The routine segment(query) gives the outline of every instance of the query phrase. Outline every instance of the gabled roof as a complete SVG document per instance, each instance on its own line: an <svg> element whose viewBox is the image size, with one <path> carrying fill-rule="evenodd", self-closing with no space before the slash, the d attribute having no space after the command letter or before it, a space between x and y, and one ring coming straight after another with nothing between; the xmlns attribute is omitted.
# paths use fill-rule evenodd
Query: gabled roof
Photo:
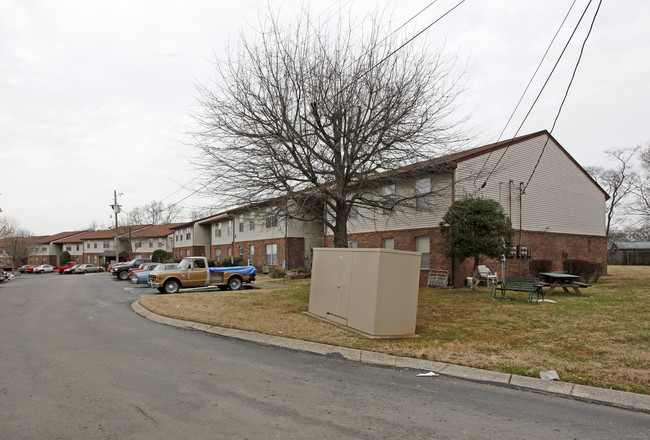
<svg viewBox="0 0 650 440"><path fill-rule="evenodd" d="M486 154L510 147L540 136L547 136L574 164L581 172L589 178L592 182L604 195L607 201L610 197L605 191L581 165L575 160L547 130L543 130L537 132L506 140L458 152L410 165L393 171L397 173L407 172L413 170L432 167L439 167L446 166L450 168L455 168L458 163Z"/></svg>
<svg viewBox="0 0 650 440"><path fill-rule="evenodd" d="M184 225L184 223L170 223L172 224L155 225L146 227L132 234L133 237L146 238L165 237L173 233L173 229L179 226Z"/></svg>
<svg viewBox="0 0 650 440"><path fill-rule="evenodd" d="M614 247L620 250L650 250L650 242L647 241L643 242L614 242Z"/></svg>
<svg viewBox="0 0 650 440"><path fill-rule="evenodd" d="M45 236L38 241L42 243L61 242L58 240L64 239L82 234L85 231L71 231L67 232L63 232L49 236Z"/></svg>

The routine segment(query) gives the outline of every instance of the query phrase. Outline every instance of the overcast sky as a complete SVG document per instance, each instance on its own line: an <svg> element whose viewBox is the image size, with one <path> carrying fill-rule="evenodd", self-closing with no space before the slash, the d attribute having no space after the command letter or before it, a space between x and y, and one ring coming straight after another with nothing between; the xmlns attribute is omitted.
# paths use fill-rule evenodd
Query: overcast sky
<svg viewBox="0 0 650 440"><path fill-rule="evenodd" d="M191 195L196 174L190 160L195 155L185 134L191 123L190 113L196 108L195 82L208 83L214 70L210 60L258 22L258 9L266 7L267 1L163 0L0 0L0 208L23 228L40 235L85 228L92 222L111 224L113 190L123 193L118 200L128 210L155 200L182 204L186 221L190 211L212 203ZM650 2L646 0L604 1L559 122L553 135L581 165L607 165L605 149L649 143L650 63ZM434 46L444 42L447 53L458 57L458 66L468 66L467 85L461 110L472 114L467 127L478 133L476 146L496 140L572 1L568 0L468 0L421 37ZM583 24L548 88L519 134L550 129L587 30ZM378 3L389 12L394 28L413 16L431 1L337 1L321 0L312 4L313 13L327 16L342 8L361 15L375 9ZM450 9L457 1L439 0L406 29L414 34ZM291 21L303 1L268 1L274 11ZM562 46L589 0L578 0L556 45ZM513 135L541 85L538 80L505 136ZM551 53L540 73L543 81L560 50Z"/></svg>

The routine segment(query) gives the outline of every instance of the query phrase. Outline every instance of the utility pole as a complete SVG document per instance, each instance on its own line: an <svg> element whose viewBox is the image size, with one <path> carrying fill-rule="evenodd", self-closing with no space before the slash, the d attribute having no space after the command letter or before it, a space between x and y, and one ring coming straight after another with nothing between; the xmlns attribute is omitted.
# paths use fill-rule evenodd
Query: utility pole
<svg viewBox="0 0 650 440"><path fill-rule="evenodd" d="M121 212L121 205L118 204L117 199L118 194L116 190L114 190L114 204L110 205L114 212L115 226L115 236L114 240L115 256L115 263L119 262L118 238L118 213Z"/></svg>

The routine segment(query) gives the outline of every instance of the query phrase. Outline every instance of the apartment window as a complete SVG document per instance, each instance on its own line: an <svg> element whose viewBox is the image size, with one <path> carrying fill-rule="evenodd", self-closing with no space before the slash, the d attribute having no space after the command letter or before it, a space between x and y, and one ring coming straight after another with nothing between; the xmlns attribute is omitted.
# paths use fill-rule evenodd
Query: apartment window
<svg viewBox="0 0 650 440"><path fill-rule="evenodd" d="M357 248L357 240L348 240L348 248Z"/></svg>
<svg viewBox="0 0 650 440"><path fill-rule="evenodd" d="M232 223L233 222L229 221L227 223L227 235L228 237L231 236L232 228Z"/></svg>
<svg viewBox="0 0 650 440"><path fill-rule="evenodd" d="M352 195L348 195L347 198L348 203L351 204L348 218L350 219L354 219L358 218L359 212L358 206L352 201Z"/></svg>
<svg viewBox="0 0 650 440"><path fill-rule="evenodd" d="M96 250L97 246L97 242L96 239L93 243L93 246Z"/></svg>
<svg viewBox="0 0 650 440"><path fill-rule="evenodd" d="M255 214L256 213L252 212L250 214L250 230L253 231L255 230Z"/></svg>
<svg viewBox="0 0 650 440"><path fill-rule="evenodd" d="M104 240L103 243L103 248L106 249L110 248L110 242L108 240Z"/></svg>
<svg viewBox="0 0 650 440"><path fill-rule="evenodd" d="M154 244L152 239L150 240L149 241L149 248L153 248Z"/></svg>
<svg viewBox="0 0 650 440"><path fill-rule="evenodd" d="M218 223L215 232L215 236L217 237L221 237L222 235L222 228L221 223Z"/></svg>
<svg viewBox="0 0 650 440"><path fill-rule="evenodd" d="M390 185L382 187L382 195L383 215L389 215L393 212L395 201L395 185L394 184Z"/></svg>
<svg viewBox="0 0 650 440"><path fill-rule="evenodd" d="M70 251L72 250L72 246L70 245L66 245L66 251Z"/></svg>
<svg viewBox="0 0 650 440"><path fill-rule="evenodd" d="M276 265L277 263L277 244L267 244L266 247L266 264Z"/></svg>
<svg viewBox="0 0 650 440"><path fill-rule="evenodd" d="M79 251L79 244L76 244L76 251Z"/></svg>
<svg viewBox="0 0 650 440"><path fill-rule="evenodd" d="M278 219L277 210L276 208L267 208L266 211L266 227L269 228L276 227L278 223Z"/></svg>
<svg viewBox="0 0 650 440"><path fill-rule="evenodd" d="M415 238L415 244L416 252L421 252L422 254L421 259L421 263L420 267L423 269L429 269L430 265L430 240L428 236L421 236Z"/></svg>
<svg viewBox="0 0 650 440"><path fill-rule="evenodd" d="M91 247L91 243L89 242L87 242L87 249L90 249Z"/></svg>
<svg viewBox="0 0 650 440"><path fill-rule="evenodd" d="M243 232L244 230L244 217L242 213L239 218L239 232Z"/></svg>
<svg viewBox="0 0 650 440"><path fill-rule="evenodd" d="M382 241L381 247L385 249L394 249L394 238L383 238Z"/></svg>
<svg viewBox="0 0 650 440"><path fill-rule="evenodd" d="M134 243L134 247L137 248L143 247L142 246L142 245L141 241L137 241Z"/></svg>
<svg viewBox="0 0 650 440"><path fill-rule="evenodd" d="M192 229L188 228L186 230L186 238L188 241L191 237L191 230Z"/></svg>
<svg viewBox="0 0 650 440"><path fill-rule="evenodd" d="M219 261L221 258L221 248L215 248L214 251L214 257L215 261Z"/></svg>
<svg viewBox="0 0 650 440"><path fill-rule="evenodd" d="M416 206L416 211L430 211L431 207L430 199L431 197L430 193L431 191L430 182L430 178L417 179L415 184Z"/></svg>
<svg viewBox="0 0 650 440"><path fill-rule="evenodd" d="M230 257L232 256L232 249L233 248L229 247L227 249L227 256Z"/></svg>
<svg viewBox="0 0 650 440"><path fill-rule="evenodd" d="M253 265L254 265L254 261L255 249L254 245L250 245L250 256L249 254L250 264Z"/></svg>
<svg viewBox="0 0 650 440"><path fill-rule="evenodd" d="M164 240L160 239L158 241L158 248L162 248L163 246L163 241Z"/></svg>
<svg viewBox="0 0 650 440"><path fill-rule="evenodd" d="M243 258L244 252L244 246L238 246L238 255Z"/></svg>
<svg viewBox="0 0 650 440"><path fill-rule="evenodd" d="M186 257L189 257L190 255L190 251L188 248L186 251Z"/></svg>

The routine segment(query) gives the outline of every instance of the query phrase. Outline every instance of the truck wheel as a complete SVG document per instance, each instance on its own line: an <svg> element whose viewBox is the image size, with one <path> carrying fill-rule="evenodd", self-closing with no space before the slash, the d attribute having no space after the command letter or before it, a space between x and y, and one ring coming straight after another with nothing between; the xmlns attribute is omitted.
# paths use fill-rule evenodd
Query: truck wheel
<svg viewBox="0 0 650 440"><path fill-rule="evenodd" d="M228 282L228 286L230 290L240 290L242 287L242 279L236 276L230 278Z"/></svg>
<svg viewBox="0 0 650 440"><path fill-rule="evenodd" d="M128 271L122 271L118 273L118 278L121 280L127 280L128 278Z"/></svg>
<svg viewBox="0 0 650 440"><path fill-rule="evenodd" d="M166 282L165 283L163 287L165 293L170 294L174 294L178 292L180 287L180 285L178 281L174 280L170 280Z"/></svg>

